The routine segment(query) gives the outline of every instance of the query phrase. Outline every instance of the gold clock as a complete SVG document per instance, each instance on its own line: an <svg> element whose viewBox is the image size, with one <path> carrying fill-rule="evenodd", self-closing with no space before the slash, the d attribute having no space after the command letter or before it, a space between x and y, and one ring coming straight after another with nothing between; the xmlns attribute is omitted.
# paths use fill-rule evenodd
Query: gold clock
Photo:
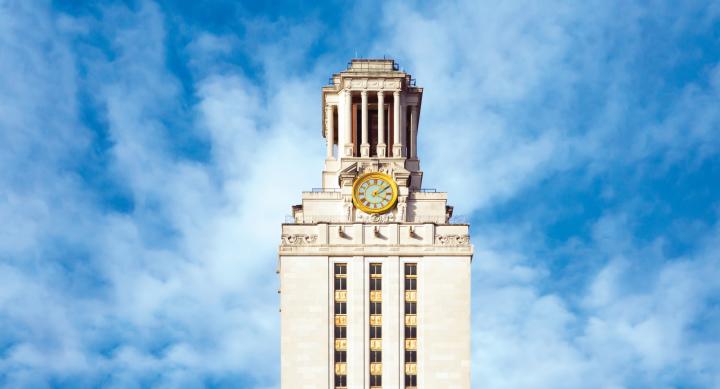
<svg viewBox="0 0 720 389"><path fill-rule="evenodd" d="M356 207L364 212L374 214L383 213L388 211L395 205L398 195L398 190L397 185L391 177L385 173L375 172L364 174L357 178L353 185L353 201Z"/></svg>

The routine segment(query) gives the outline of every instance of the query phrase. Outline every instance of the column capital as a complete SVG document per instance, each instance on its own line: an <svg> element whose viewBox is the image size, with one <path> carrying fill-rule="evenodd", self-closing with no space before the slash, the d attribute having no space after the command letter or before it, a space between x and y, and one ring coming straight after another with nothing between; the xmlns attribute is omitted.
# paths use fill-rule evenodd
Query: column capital
<svg viewBox="0 0 720 389"><path fill-rule="evenodd" d="M366 90L362 90L360 93L362 97L367 97L368 91Z"/></svg>

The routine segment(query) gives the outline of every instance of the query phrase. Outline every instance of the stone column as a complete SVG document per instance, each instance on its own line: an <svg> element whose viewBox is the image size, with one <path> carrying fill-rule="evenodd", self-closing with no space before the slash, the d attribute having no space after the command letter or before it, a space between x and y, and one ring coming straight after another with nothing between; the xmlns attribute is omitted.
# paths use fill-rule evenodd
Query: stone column
<svg viewBox="0 0 720 389"><path fill-rule="evenodd" d="M329 159L334 159L333 151L334 145L334 114L333 105L327 104L325 108L326 122L327 155L326 158Z"/></svg>
<svg viewBox="0 0 720 389"><path fill-rule="evenodd" d="M362 158L363 157L369 157L370 146L369 142L368 131L368 100L367 91L363 90L361 93L361 124L362 128L361 132L362 136L362 140L360 148Z"/></svg>
<svg viewBox="0 0 720 389"><path fill-rule="evenodd" d="M410 158L415 159L417 158L417 135L418 113L418 106L416 105L411 106L410 130L410 134L411 138L409 144L409 152Z"/></svg>
<svg viewBox="0 0 720 389"><path fill-rule="evenodd" d="M402 147L401 132L401 115L400 92L396 90L393 94L393 104L394 102L393 110L394 126L392 152L393 157L402 157Z"/></svg>
<svg viewBox="0 0 720 389"><path fill-rule="evenodd" d="M378 144L376 149L378 157L386 157L385 132L384 123L385 125L384 116L384 91L377 92L378 100Z"/></svg>
<svg viewBox="0 0 720 389"><path fill-rule="evenodd" d="M345 89L345 118L344 139L345 143L344 148L344 156L353 156L353 150L352 127L352 97L350 89Z"/></svg>

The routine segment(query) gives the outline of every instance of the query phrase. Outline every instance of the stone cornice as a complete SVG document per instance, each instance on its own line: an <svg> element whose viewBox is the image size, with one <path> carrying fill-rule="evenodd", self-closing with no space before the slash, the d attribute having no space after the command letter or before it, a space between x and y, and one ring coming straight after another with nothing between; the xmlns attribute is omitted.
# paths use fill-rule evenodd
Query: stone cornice
<svg viewBox="0 0 720 389"><path fill-rule="evenodd" d="M388 245L384 246L366 245L294 245L296 246L282 245L279 246L279 256L356 256L360 255L365 256L473 256L473 246L469 244L462 246L426 246L418 245L414 246L404 245Z"/></svg>

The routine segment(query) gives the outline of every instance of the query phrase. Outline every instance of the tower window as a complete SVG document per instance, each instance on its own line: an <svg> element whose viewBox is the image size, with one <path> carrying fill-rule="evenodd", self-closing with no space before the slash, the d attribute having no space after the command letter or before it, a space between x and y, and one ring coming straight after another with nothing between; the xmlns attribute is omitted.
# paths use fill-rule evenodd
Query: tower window
<svg viewBox="0 0 720 389"><path fill-rule="evenodd" d="M415 302L407 302L406 300L405 305L405 314L417 314L417 303Z"/></svg>
<svg viewBox="0 0 720 389"><path fill-rule="evenodd" d="M417 279L415 278L407 278L406 276L405 281L405 290L416 290L417 288Z"/></svg>
<svg viewBox="0 0 720 389"><path fill-rule="evenodd" d="M406 350L405 353L405 362L417 362L417 351L413 350Z"/></svg>
<svg viewBox="0 0 720 389"><path fill-rule="evenodd" d="M347 386L347 375L343 375L337 374L335 376L335 387L338 388L346 388Z"/></svg>
<svg viewBox="0 0 720 389"><path fill-rule="evenodd" d="M335 290L347 290L347 279L344 277L336 277L335 280Z"/></svg>
<svg viewBox="0 0 720 389"><path fill-rule="evenodd" d="M345 302L335 302L335 314L338 315L343 315L347 314L347 303Z"/></svg>
<svg viewBox="0 0 720 389"><path fill-rule="evenodd" d="M335 354L335 362L347 362L347 351L336 351Z"/></svg>
<svg viewBox="0 0 720 389"><path fill-rule="evenodd" d="M335 326L335 338L342 339L346 339L347 337L347 327L345 326Z"/></svg>
<svg viewBox="0 0 720 389"><path fill-rule="evenodd" d="M405 338L408 339L416 339L417 337L417 327L415 326L405 326Z"/></svg>
<svg viewBox="0 0 720 389"><path fill-rule="evenodd" d="M415 388L417 385L417 375L413 375L407 374L405 376L405 385L406 389Z"/></svg>
<svg viewBox="0 0 720 389"><path fill-rule="evenodd" d="M413 276L417 276L417 266L418 265L409 263L405 265L405 275L406 277Z"/></svg>
<svg viewBox="0 0 720 389"><path fill-rule="evenodd" d="M335 270L335 275L338 276L343 275L347 275L347 265L343 263L336 263L334 268Z"/></svg>

